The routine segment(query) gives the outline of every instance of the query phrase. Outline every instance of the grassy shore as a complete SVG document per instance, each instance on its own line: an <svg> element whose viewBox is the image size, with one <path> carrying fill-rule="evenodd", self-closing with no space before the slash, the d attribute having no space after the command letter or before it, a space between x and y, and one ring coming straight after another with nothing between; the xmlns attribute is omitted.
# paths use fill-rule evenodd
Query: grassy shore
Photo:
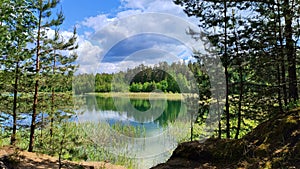
<svg viewBox="0 0 300 169"><path fill-rule="evenodd" d="M90 95L94 95L104 97L128 97L134 99L163 99L165 98L169 100L181 100L183 99L183 95L180 93L145 93L141 92L137 93L130 92L126 93L108 92L110 93L87 93Z"/></svg>

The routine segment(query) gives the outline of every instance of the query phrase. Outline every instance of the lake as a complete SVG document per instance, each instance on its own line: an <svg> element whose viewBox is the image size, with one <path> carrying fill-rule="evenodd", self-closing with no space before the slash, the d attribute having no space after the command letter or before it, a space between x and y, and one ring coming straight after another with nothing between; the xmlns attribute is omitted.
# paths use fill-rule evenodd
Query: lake
<svg viewBox="0 0 300 169"><path fill-rule="evenodd" d="M116 155L124 155L127 157L137 159L138 164L138 168L148 168L162 162L166 161L170 156L172 152L180 141L189 137L190 117L187 113L187 107L183 100L169 100L165 98L155 99L156 98L145 99L122 97L103 97L95 95L87 95L85 98L85 103L80 112L84 112L78 116L79 122L88 124L86 127L86 131L91 139L97 144L103 146Z"/></svg>

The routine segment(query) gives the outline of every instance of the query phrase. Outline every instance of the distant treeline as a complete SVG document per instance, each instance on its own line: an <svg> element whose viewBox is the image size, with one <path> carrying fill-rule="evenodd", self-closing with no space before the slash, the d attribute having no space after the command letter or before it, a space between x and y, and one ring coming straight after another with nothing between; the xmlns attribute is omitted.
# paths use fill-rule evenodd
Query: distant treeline
<svg viewBox="0 0 300 169"><path fill-rule="evenodd" d="M155 90L159 90L163 92L181 93L190 92L196 87L204 87L200 85L204 79L208 80L203 73L199 70L199 63L193 62L186 63L182 62L178 62L170 64L166 62L162 62L150 67L142 64L132 69L127 69L127 70L112 74L104 73L97 73L95 76L90 74L85 74L77 75L76 79L78 82L74 87L76 93L80 94L92 92L119 92L123 91L138 92L151 92Z"/></svg>

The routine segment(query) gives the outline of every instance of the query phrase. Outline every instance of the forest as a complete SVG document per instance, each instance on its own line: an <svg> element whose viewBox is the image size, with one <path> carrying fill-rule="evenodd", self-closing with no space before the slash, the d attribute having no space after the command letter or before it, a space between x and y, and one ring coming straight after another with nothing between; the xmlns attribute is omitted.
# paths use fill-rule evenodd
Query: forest
<svg viewBox="0 0 300 169"><path fill-rule="evenodd" d="M300 0L256 0L252 1L244 0L221 1L217 0L174 0L175 4L182 7L187 16L197 18L201 32L187 28L186 33L193 39L205 41L206 38L212 47L207 47L205 55L202 51L194 51L195 62L181 62L173 63L161 62L153 66L140 65L134 68L111 74L106 73L88 74L74 74L79 66L76 62L78 45L76 27L69 39L62 36L60 28L64 21L63 11L55 13L59 0L51 0L47 1L39 0L1 0L0 5L0 139L0 146L7 145L14 145L30 152L37 152L59 157L59 168L62 167L62 159L73 160L88 160L101 161L110 158L111 162L132 167L132 161L121 155L114 159L111 153L94 145L81 130L85 126L80 126L74 119L78 110L85 100L74 101L73 94L84 95L91 93L122 92L126 91L135 93L150 92L157 90L167 93L185 93L190 90L192 84L188 79L192 76L196 80L199 99L192 104L199 104L199 109L191 130L189 141L197 140L201 135L201 126L209 116L209 106L215 99L225 105L218 114L218 124L212 137L220 139L228 139L237 140L252 132L255 127L264 122L300 107L299 98L299 80L300 68L299 64L300 50ZM206 69L210 67L204 63L209 59L212 63L216 58L206 53L212 54L220 58L224 73L224 83L218 85L224 86L225 98L221 101L212 94L211 90L219 90L212 88L211 80L215 77L209 77ZM116 79L130 79L130 81L114 83Z"/></svg>
<svg viewBox="0 0 300 169"><path fill-rule="evenodd" d="M122 71L115 73L110 74L106 73L97 73L95 76L91 74L81 74L76 76L78 81L73 87L76 94L98 92L96 93L115 92L123 92L127 91L132 92L151 92L157 90L167 93L179 93L188 92L192 82L190 82L188 76L195 75L195 79L199 85L199 91L205 88L200 86L209 83L205 82L204 83L205 75L200 71L198 63L189 61L188 63L183 62L173 63L170 65L166 62L161 62L153 66L146 66L142 64L132 69L127 69L126 71ZM112 82L116 82L118 78L122 79L122 80L112 87ZM124 79L131 79L128 82ZM180 90L179 83L182 89ZM129 86L129 89L126 87Z"/></svg>

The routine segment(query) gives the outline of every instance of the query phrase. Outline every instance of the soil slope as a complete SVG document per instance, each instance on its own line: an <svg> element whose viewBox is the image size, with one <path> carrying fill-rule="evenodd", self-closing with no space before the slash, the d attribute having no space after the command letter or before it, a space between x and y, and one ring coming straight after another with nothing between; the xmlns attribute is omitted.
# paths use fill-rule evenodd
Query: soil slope
<svg viewBox="0 0 300 169"><path fill-rule="evenodd" d="M242 138L237 140L215 139L208 139L203 144L196 141L183 143L178 146L168 161L153 168L154 169L209 169L223 169L244 168L255 169L262 168L266 169L275 168L281 168L300 169L300 108L299 108L286 113L281 113L257 126L253 131Z"/></svg>
<svg viewBox="0 0 300 169"><path fill-rule="evenodd" d="M58 158L49 156L47 155L28 152L27 151L23 151L17 148L10 146L6 146L1 148L0 149L0 169L49 169L58 168L59 164L58 163ZM118 169L126 169L125 167L109 164L111 163L101 162L77 162L63 161L63 169Z"/></svg>

